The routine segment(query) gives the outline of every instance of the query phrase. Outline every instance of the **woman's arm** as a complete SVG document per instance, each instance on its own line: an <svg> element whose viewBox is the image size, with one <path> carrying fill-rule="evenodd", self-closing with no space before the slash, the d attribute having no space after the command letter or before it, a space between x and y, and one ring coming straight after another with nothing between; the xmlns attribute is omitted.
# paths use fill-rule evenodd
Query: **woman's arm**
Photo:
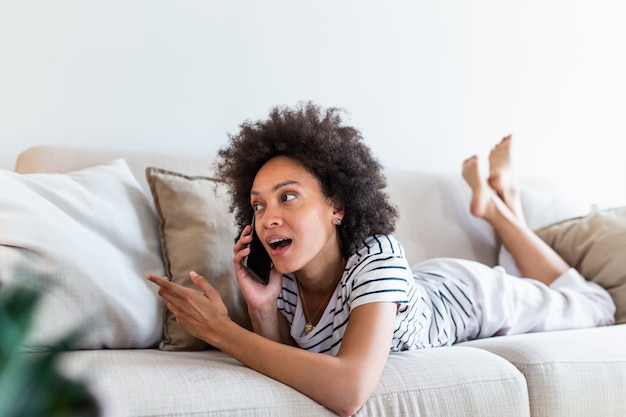
<svg viewBox="0 0 626 417"><path fill-rule="evenodd" d="M167 280L152 276L147 277L161 287L159 293L177 318L179 326L228 354L253 369L294 388L321 404L341 415L351 416L367 401L376 386L388 357L392 336L395 325L396 303L373 303L360 306L352 311L340 350L336 357L312 352L279 343L242 328L228 318L226 309L217 291L202 277L192 274L192 280L205 294L176 285Z"/></svg>
<svg viewBox="0 0 626 417"><path fill-rule="evenodd" d="M254 334L232 330L226 331L210 343L252 368L292 387L339 414L349 416L354 414L368 399L376 386L388 357L395 320L396 305L391 303L373 303L358 307L351 314L349 323L338 355L334 357L283 345L277 345ZM238 326L232 322L227 327Z"/></svg>

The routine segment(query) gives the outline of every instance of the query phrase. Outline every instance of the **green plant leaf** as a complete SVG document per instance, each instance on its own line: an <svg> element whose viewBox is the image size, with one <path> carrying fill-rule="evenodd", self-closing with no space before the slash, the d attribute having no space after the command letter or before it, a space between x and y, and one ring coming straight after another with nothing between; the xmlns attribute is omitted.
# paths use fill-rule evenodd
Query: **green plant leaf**
<svg viewBox="0 0 626 417"><path fill-rule="evenodd" d="M0 339L0 416L6 417L43 416L99 416L100 408L96 399L82 382L70 380L58 371L58 364L61 354L71 349L72 345L80 338L81 332L76 331L68 335L46 352L26 353L23 348L32 325L34 312L39 299L37 293L31 290L19 289L8 291L4 287L0 293L0 334L4 335Z"/></svg>

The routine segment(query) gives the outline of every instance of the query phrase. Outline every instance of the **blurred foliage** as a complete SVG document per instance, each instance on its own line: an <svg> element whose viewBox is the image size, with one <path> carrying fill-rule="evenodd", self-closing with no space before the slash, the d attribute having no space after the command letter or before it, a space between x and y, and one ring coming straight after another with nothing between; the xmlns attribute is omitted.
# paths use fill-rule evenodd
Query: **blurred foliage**
<svg viewBox="0 0 626 417"><path fill-rule="evenodd" d="M99 416L100 408L97 401L84 384L70 379L60 374L57 366L61 354L69 349L73 342L79 337L79 333L70 334L57 344L44 352L26 353L23 347L26 342L38 300L37 293L28 290L0 291L0 417L55 416Z"/></svg>

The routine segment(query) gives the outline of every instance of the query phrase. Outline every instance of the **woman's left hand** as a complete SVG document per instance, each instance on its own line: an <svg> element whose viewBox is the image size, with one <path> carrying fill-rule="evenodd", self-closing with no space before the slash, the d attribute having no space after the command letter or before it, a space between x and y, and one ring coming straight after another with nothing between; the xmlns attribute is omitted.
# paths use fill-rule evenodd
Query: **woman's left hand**
<svg viewBox="0 0 626 417"><path fill-rule="evenodd" d="M218 325L225 320L229 320L227 309L218 291L208 283L205 278L192 271L190 277L192 281L200 291L191 288L187 288L171 282L167 277L160 277L152 274L146 275L146 278L160 287L158 293L164 300L168 309L175 315L177 323L180 327L196 337L211 343L211 339L218 335Z"/></svg>

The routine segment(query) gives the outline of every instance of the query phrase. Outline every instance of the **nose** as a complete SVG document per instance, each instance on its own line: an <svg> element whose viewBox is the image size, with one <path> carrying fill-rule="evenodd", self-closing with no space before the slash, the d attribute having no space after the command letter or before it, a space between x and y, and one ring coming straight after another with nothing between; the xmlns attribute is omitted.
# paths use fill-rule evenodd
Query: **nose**
<svg viewBox="0 0 626 417"><path fill-rule="evenodd" d="M279 207L275 205L268 204L264 209L261 215L260 223L264 228L268 229L276 227L282 225L282 214Z"/></svg>

